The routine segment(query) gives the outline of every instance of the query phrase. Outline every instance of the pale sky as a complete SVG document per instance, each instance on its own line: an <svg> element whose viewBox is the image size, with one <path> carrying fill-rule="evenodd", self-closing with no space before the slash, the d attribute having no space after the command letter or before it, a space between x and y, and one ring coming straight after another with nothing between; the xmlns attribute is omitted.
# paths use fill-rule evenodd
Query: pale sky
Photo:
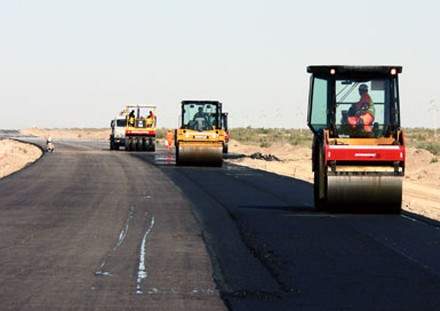
<svg viewBox="0 0 440 311"><path fill-rule="evenodd" d="M305 67L310 64L403 65L403 73L400 77L403 126L434 126L434 116L429 110L431 99L440 107L440 90L438 75L440 70L439 5L437 1L389 1L377 0L363 1L223 0L219 1L199 0L127 0L123 1L109 0L0 0L0 128L51 127L108 127L111 118L125 105L148 104L158 106L159 126L173 127L177 125L180 101L184 99L215 99L223 102L225 110L230 112L230 126L277 127L305 127L309 78Z"/></svg>

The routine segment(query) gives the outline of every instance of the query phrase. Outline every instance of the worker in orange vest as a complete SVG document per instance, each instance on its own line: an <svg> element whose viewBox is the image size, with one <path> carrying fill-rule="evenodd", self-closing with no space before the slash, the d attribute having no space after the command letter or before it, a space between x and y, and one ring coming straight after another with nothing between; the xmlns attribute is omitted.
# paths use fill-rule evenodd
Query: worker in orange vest
<svg viewBox="0 0 440 311"><path fill-rule="evenodd" d="M372 100L368 92L368 85L362 83L359 87L359 94L361 97L359 101L351 106L348 112L348 124L354 129L360 126L364 131L368 133L372 132L373 128L373 124L375 111Z"/></svg>
<svg viewBox="0 0 440 311"><path fill-rule="evenodd" d="M172 147L174 140L174 135L173 130L169 129L167 132L166 137L168 150L170 150Z"/></svg>

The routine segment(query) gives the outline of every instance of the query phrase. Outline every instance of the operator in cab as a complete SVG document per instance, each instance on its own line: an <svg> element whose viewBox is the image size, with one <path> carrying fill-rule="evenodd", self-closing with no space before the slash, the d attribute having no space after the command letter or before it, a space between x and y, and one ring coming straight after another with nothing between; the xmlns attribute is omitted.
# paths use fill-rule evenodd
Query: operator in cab
<svg viewBox="0 0 440 311"><path fill-rule="evenodd" d="M373 102L368 92L368 84L360 84L359 89L360 100L356 103L351 106L348 112L348 116L347 120L349 125L354 129L359 128L368 133L371 133L373 130L373 126L375 111Z"/></svg>
<svg viewBox="0 0 440 311"><path fill-rule="evenodd" d="M206 114L203 110L203 107L199 106L201 107L198 107L198 112L194 115L193 120L194 127L193 129L201 131L204 130L211 129L211 125Z"/></svg>

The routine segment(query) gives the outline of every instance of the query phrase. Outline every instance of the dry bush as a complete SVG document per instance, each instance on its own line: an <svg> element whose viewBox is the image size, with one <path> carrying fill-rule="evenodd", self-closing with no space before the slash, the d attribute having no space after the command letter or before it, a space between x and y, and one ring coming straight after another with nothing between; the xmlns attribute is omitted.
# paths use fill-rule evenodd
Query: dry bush
<svg viewBox="0 0 440 311"><path fill-rule="evenodd" d="M440 130L436 138L434 129L419 128L415 128L409 129L404 129L407 145L410 147L415 147L420 149L424 149L430 152L435 155L440 155L440 140L438 136L440 136Z"/></svg>
<svg viewBox="0 0 440 311"><path fill-rule="evenodd" d="M274 143L287 143L292 145L309 146L311 145L312 137L313 135L309 129L290 129L268 128L256 128L247 127L243 128L234 128L230 130L232 138L242 143L247 144L258 145L261 147L269 147ZM435 132L433 129L419 128L406 128L404 130L407 147L415 147L420 149L424 149L435 155L440 155L440 141L439 137L435 137ZM440 136L440 130L438 130L438 136Z"/></svg>
<svg viewBox="0 0 440 311"><path fill-rule="evenodd" d="M288 144L295 145L303 145L310 146L312 137L310 130L306 129L290 129L268 128L255 128L247 127L245 128L234 128L230 130L231 138L245 144L259 145L261 147L270 147L274 143Z"/></svg>

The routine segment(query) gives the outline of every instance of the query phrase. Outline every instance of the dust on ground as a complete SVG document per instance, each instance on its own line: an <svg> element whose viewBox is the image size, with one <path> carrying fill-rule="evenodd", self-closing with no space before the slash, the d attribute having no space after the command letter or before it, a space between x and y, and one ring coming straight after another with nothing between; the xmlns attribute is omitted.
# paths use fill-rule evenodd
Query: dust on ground
<svg viewBox="0 0 440 311"><path fill-rule="evenodd" d="M440 160L430 152L424 149L412 148L407 148L406 172L403 187L403 209L418 214L440 221L440 176ZM254 145L248 145L232 140L229 145L229 149L231 153L242 154L249 156L257 152L264 154L271 154L279 158L282 161L269 161L254 159L247 157L227 160L228 162L291 177L296 178L313 183L313 175L311 165L311 148L300 145L296 146L288 144L274 144L270 147L264 148Z"/></svg>
<svg viewBox="0 0 440 311"><path fill-rule="evenodd" d="M15 172L23 168L27 165L35 161L41 156L42 152L39 148L33 145L12 140L8 139L3 139L5 140L0 140L0 179Z"/></svg>
<svg viewBox="0 0 440 311"><path fill-rule="evenodd" d="M30 128L20 130L20 134L28 136L34 136L46 138L49 137L60 140L108 140L111 132L111 130L106 128L104 129L52 129Z"/></svg>

